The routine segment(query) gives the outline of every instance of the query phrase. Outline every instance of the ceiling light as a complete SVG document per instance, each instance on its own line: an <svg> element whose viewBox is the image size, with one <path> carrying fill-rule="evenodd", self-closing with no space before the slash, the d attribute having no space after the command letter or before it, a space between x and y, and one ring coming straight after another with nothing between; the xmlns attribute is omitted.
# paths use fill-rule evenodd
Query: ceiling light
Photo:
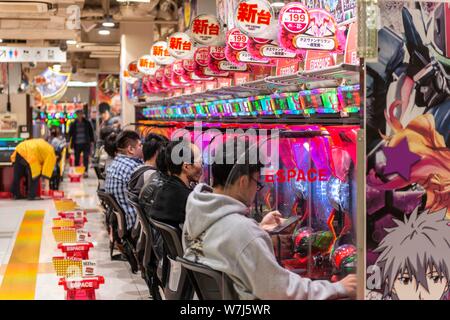
<svg viewBox="0 0 450 320"><path fill-rule="evenodd" d="M0 43L4 42L3 41L3 39L0 39Z"/></svg>
<svg viewBox="0 0 450 320"><path fill-rule="evenodd" d="M273 7L281 7L285 6L285 3L283 2L275 2L270 5Z"/></svg>
<svg viewBox="0 0 450 320"><path fill-rule="evenodd" d="M90 82L76 81L69 81L68 83L68 87L95 87L97 86L97 82L95 81Z"/></svg>
<svg viewBox="0 0 450 320"><path fill-rule="evenodd" d="M102 22L102 26L105 27L111 28L115 26L115 23L112 21L108 19Z"/></svg>
<svg viewBox="0 0 450 320"><path fill-rule="evenodd" d="M98 32L99 35L110 35L110 31L106 29L100 29Z"/></svg>
<svg viewBox="0 0 450 320"><path fill-rule="evenodd" d="M77 41L72 39L73 40L66 40L66 44L69 45L73 45L77 44Z"/></svg>

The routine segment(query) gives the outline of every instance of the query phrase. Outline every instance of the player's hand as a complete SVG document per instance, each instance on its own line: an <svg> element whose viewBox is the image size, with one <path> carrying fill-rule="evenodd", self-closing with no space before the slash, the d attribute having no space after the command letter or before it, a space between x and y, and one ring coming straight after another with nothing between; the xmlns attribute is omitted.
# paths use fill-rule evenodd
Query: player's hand
<svg viewBox="0 0 450 320"><path fill-rule="evenodd" d="M357 278L355 274L350 274L338 282L345 288L345 289L349 298L353 298L353 300L356 296L357 280Z"/></svg>
<svg viewBox="0 0 450 320"><path fill-rule="evenodd" d="M267 231L273 230L273 229L286 220L287 219L284 219L279 211L272 211L265 215L261 222L260 223L260 227Z"/></svg>

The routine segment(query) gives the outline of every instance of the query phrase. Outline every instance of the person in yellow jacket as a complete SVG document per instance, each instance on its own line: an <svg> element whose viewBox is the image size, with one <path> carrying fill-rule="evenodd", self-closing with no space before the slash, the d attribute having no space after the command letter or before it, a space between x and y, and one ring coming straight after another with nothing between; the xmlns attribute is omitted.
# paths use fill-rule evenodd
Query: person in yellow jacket
<svg viewBox="0 0 450 320"><path fill-rule="evenodd" d="M45 178L44 189L48 191L49 187L49 179L51 178L56 162L56 157L53 146L43 139L29 139L18 144L15 151L11 156L11 160L14 164L14 178L11 190L15 199L21 199L26 198L20 195L20 179L23 177L27 177L28 185L28 200L37 200L41 199L37 194L40 175Z"/></svg>

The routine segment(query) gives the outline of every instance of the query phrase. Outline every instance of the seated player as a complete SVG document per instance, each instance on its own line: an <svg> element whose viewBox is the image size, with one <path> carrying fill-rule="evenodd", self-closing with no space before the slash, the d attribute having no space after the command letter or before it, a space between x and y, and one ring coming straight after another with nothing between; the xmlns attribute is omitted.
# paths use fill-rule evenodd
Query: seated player
<svg viewBox="0 0 450 320"><path fill-rule="evenodd" d="M250 154L249 147L245 148L244 154L237 155L237 143L228 141L224 152L217 153L212 166L213 187L203 184L197 185L187 200L186 219L183 230L183 247L185 251L184 258L197 263L203 264L226 274L231 278L240 299L335 299L354 296L356 289L356 276L351 275L336 283L325 281L314 281L304 278L281 267L275 257L271 238L265 230L280 223L281 219L278 212L267 214L259 224L248 216L257 191L261 186L259 181L262 164L249 164Z"/></svg>
<svg viewBox="0 0 450 320"><path fill-rule="evenodd" d="M146 138L143 144L143 149L144 165L137 168L133 173L130 178L128 186L129 191L133 197L132 201L138 202L139 195L141 190L145 183L152 174L156 172L156 159L159 153L162 148L168 141L166 137L156 134L149 134Z"/></svg>
<svg viewBox="0 0 450 320"><path fill-rule="evenodd" d="M128 203L126 195L127 188L131 175L136 168L142 164L142 144L138 133L130 130L125 130L118 135L115 146L116 155L113 161L106 170L105 191L113 196L124 211L126 222L126 227L128 231L131 231L136 221L137 214L133 206Z"/></svg>
<svg viewBox="0 0 450 320"><path fill-rule="evenodd" d="M188 197L192 190L191 185L199 182L202 174L202 164L201 155L198 147L185 140L171 141L165 150L166 154L166 160L167 168L170 174L167 180L158 191L153 204L150 209L149 214L152 218L179 228L180 223L184 223L186 203Z"/></svg>

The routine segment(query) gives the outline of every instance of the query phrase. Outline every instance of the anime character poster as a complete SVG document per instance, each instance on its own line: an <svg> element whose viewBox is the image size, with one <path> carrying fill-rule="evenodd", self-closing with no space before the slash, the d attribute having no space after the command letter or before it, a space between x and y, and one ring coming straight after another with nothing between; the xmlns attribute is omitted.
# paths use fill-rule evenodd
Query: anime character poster
<svg viewBox="0 0 450 320"><path fill-rule="evenodd" d="M379 57L377 62L367 64L367 188L366 288L367 299L422 299L449 300L450 260L450 39L450 8L447 2L405 2L381 1L380 6L382 25L378 35Z"/></svg>
<svg viewBox="0 0 450 320"><path fill-rule="evenodd" d="M104 73L100 73L97 77L97 105L103 102L105 102L109 104L111 108L110 110L113 117L117 117L121 115L122 109L121 99L120 92L120 81L119 74Z"/></svg>

